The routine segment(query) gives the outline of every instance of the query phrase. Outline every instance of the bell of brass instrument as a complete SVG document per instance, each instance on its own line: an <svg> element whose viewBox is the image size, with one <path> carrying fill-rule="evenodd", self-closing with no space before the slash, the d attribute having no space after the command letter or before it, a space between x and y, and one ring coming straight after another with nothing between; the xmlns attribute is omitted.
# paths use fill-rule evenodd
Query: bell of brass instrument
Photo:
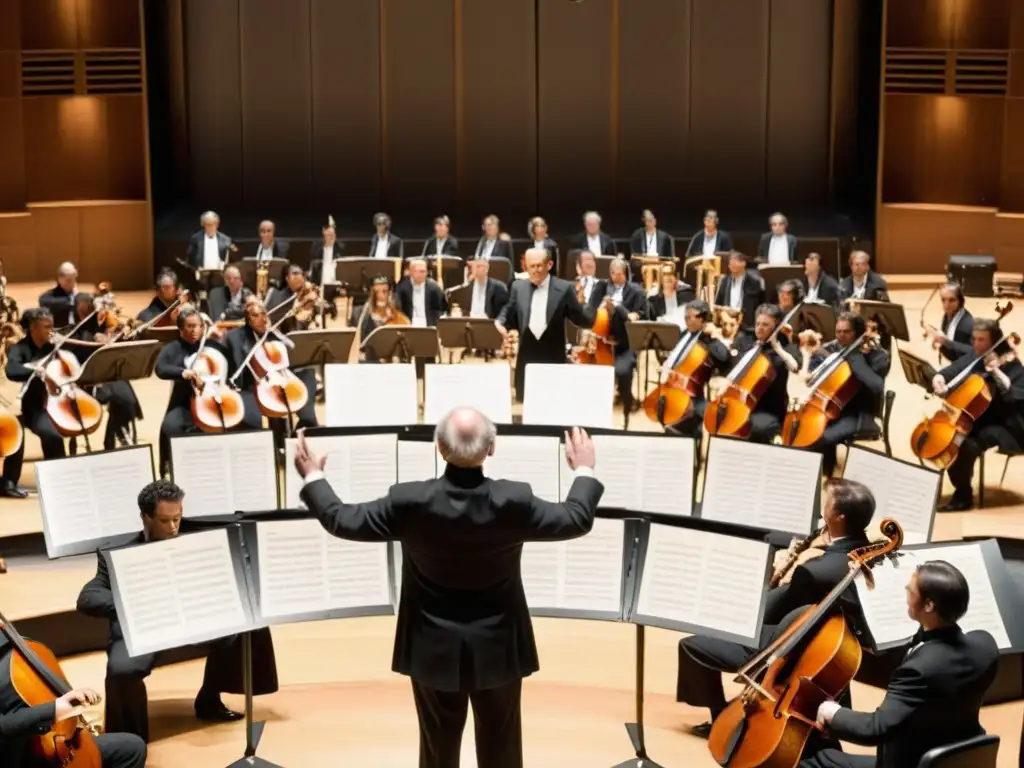
<svg viewBox="0 0 1024 768"><path fill-rule="evenodd" d="M791 581L796 568L805 563L822 556L830 540L828 536L826 527L822 526L814 535L801 539L794 539L788 550L777 552L775 560L775 570L769 584L773 588L787 584Z"/></svg>
<svg viewBox="0 0 1024 768"><path fill-rule="evenodd" d="M700 255L687 259L684 263L684 273L691 265L695 265L696 280L695 293L696 299L704 301L713 312L718 279L720 279L722 262L721 256L717 254L711 258Z"/></svg>
<svg viewBox="0 0 1024 768"><path fill-rule="evenodd" d="M257 267L256 274L256 295L262 299L266 298L269 291L269 268L265 260L261 259Z"/></svg>

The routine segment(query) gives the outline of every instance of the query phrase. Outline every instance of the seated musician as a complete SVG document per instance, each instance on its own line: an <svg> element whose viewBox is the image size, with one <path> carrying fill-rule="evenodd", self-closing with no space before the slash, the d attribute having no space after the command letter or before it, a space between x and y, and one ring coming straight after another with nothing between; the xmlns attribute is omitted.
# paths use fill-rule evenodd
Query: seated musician
<svg viewBox="0 0 1024 768"><path fill-rule="evenodd" d="M273 259L287 259L290 248L290 242L276 238L276 224L268 219L260 222L258 230L259 242L255 256L256 260L265 261Z"/></svg>
<svg viewBox="0 0 1024 768"><path fill-rule="evenodd" d="M765 289L764 282L757 270L749 268L747 256L739 252L731 251L728 261L728 272L720 281L714 303L718 306L725 306L742 312L742 329L752 332L757 307L765 302Z"/></svg>
<svg viewBox="0 0 1024 768"><path fill-rule="evenodd" d="M264 304L254 296L246 302L245 313L245 322L241 327L233 329L224 337L222 344L226 350L229 367L229 381L234 377L234 386L239 390L244 406L245 413L239 429L250 430L262 429L263 423L263 416L257 401L255 391L256 379L252 370L251 363L242 365L256 344L269 327L268 314ZM298 415L300 425L316 426L314 388L310 394L307 404ZM277 330L269 339L282 339L286 336Z"/></svg>
<svg viewBox="0 0 1024 768"><path fill-rule="evenodd" d="M649 210L644 210L642 214L643 226L633 232L630 243L631 255L657 256L664 259L671 259L675 254L675 247L673 238L666 232L657 228L657 221L653 213Z"/></svg>
<svg viewBox="0 0 1024 768"><path fill-rule="evenodd" d="M943 308L943 316L941 324L941 333L935 333L932 337L933 345L944 359L950 362L954 362L961 357L972 352L973 327L974 323L973 316L965 307L965 299L961 285L955 283L948 283L938 290Z"/></svg>
<svg viewBox="0 0 1024 768"><path fill-rule="evenodd" d="M785 265L797 262L797 238L788 233L788 218L781 213L775 213L769 218L770 232L762 234L758 247L757 262L774 265Z"/></svg>
<svg viewBox="0 0 1024 768"><path fill-rule="evenodd" d="M931 383L934 394L945 396L955 378L979 357L984 357L984 371L978 370L987 382L993 400L978 419L974 421L969 434L960 444L956 458L947 469L948 477L955 488L951 501L939 507L940 511L962 511L970 509L973 503L972 486L975 464L987 449L997 446L1008 453L1019 452L1024 446L1024 367L1014 354L1003 355L992 348L1002 336L1001 328L995 320L979 318L973 322L972 342L973 350L938 372Z"/></svg>
<svg viewBox="0 0 1024 768"><path fill-rule="evenodd" d="M501 238L500 221L497 216L490 215L484 218L481 228L483 233L477 244L474 254L474 259L480 259L487 260L493 258L502 258L511 262L513 258L512 244L509 240Z"/></svg>
<svg viewBox="0 0 1024 768"><path fill-rule="evenodd" d="M284 284L280 287L271 290L266 301L266 308L272 324L278 321L290 310L294 307L294 301L299 301L308 285L304 272L299 265L291 264L286 271ZM317 426L317 418L315 412L315 395L317 391L317 382L315 365L294 369L295 374L305 385L310 397L309 402L297 414L300 426ZM313 319L315 310L311 308L307 311L303 310L282 322L278 329L285 334L289 334L295 331L307 330Z"/></svg>
<svg viewBox="0 0 1024 768"><path fill-rule="evenodd" d="M190 239L187 254L187 260L189 265L196 269L222 269L229 256L229 251L235 250L229 237L218 230L221 222L219 215L212 211L206 211L200 218L202 230L193 234Z"/></svg>
<svg viewBox="0 0 1024 768"><path fill-rule="evenodd" d="M920 625L900 666L894 671L881 704L874 712L859 712L829 700L819 706L817 719L832 737L856 744L878 747L876 756L847 754L830 748L811 755L806 750L798 768L909 768L919 765L923 755L932 749L960 742L985 733L978 716L987 690L996 678L999 654L995 640L985 631L964 632L957 623L967 612L970 596L969 584L960 571L948 562L935 560L918 565L905 590L909 616Z"/></svg>
<svg viewBox="0 0 1024 768"><path fill-rule="evenodd" d="M43 308L31 308L22 313L20 321L26 335L10 348L8 354L6 368L7 378L14 382L23 383L31 380L21 399L21 412L20 419L23 426L39 438L45 459L62 458L66 455L64 440L45 410L49 390L41 377L35 374L33 363L48 355L54 348L51 338L53 331L54 320L50 312ZM24 446L24 441L19 451L6 459L4 473L6 477L20 477Z"/></svg>
<svg viewBox="0 0 1024 768"><path fill-rule="evenodd" d="M844 407L839 417L828 424L822 438L811 448L823 453L823 473L830 477L836 466L836 447L859 436L877 434L878 430L876 419L885 387L884 381L890 369L891 359L886 351L870 344L852 352L846 360L859 387L857 392ZM837 317L835 328L835 339L819 348L815 338L810 346L805 347L801 339L801 352L805 361L804 366L814 368L828 360L826 356L838 353L855 342L868 330L864 318L854 313L844 312Z"/></svg>
<svg viewBox="0 0 1024 768"><path fill-rule="evenodd" d="M886 280L870 268L871 258L865 251L855 251L850 254L849 263L851 274L843 278L840 284L841 297L843 300L856 299L874 301L889 301L888 288Z"/></svg>
<svg viewBox="0 0 1024 768"><path fill-rule="evenodd" d="M389 215L385 213L378 213L372 218L375 231L370 243L369 258L402 258L404 253L403 241L391 232L392 221Z"/></svg>
<svg viewBox="0 0 1024 768"><path fill-rule="evenodd" d="M718 330L719 339L729 352L730 357L736 358L739 341L747 335L740 330L741 320L741 312L727 307L716 307L715 312L714 323Z"/></svg>
<svg viewBox="0 0 1024 768"><path fill-rule="evenodd" d="M378 276L373 279L370 294L366 303L353 314L349 324L357 329L356 347L362 350L360 355L362 362L374 363L381 362L374 351L368 347L363 350L360 345L378 326L397 324L409 324L409 319L398 310L389 279L385 276Z"/></svg>
<svg viewBox="0 0 1024 768"><path fill-rule="evenodd" d="M596 274L597 270L596 258L592 252L587 250L569 252L569 258L576 264L577 285L582 286L584 302L589 302L594 289L600 281Z"/></svg>
<svg viewBox="0 0 1024 768"><path fill-rule="evenodd" d="M532 248L537 249L543 249L547 251L550 259L555 265L556 272L558 267L559 253L558 247L556 241L550 237L548 225L545 219L536 215L528 223L527 232L529 237L532 242Z"/></svg>
<svg viewBox="0 0 1024 768"><path fill-rule="evenodd" d="M596 211L589 211L584 216L584 231L574 236L570 243L570 248L582 251L588 251L595 255L616 256L617 250L613 238L606 234L601 229L602 218Z"/></svg>
<svg viewBox="0 0 1024 768"><path fill-rule="evenodd" d="M508 287L500 281L489 277L489 261L481 259L476 259L469 262L471 278L471 301L469 309L469 316L475 318L483 318L496 319L509 299Z"/></svg>
<svg viewBox="0 0 1024 768"><path fill-rule="evenodd" d="M691 239L688 251L689 256L702 255L707 258L713 257L717 253L726 253L734 250L733 243L730 233L719 229L719 218L716 210L709 210L705 213L703 229L695 234Z"/></svg>
<svg viewBox="0 0 1024 768"><path fill-rule="evenodd" d="M805 301L809 302L826 304L838 309L841 302L841 291L838 283L822 269L820 253L809 253L804 260L804 276L801 281L803 285Z"/></svg>
<svg viewBox="0 0 1024 768"><path fill-rule="evenodd" d="M159 662L159 654L129 655L118 618L106 561L101 551L98 557L96 576L82 588L78 597L77 610L88 616L109 621L106 677L105 730L112 733L131 733L149 743L148 705L145 679ZM210 722L240 721L243 715L226 707L220 698L222 693L243 694L241 644L238 637L232 636L205 644L207 656L203 681L194 703L194 712L198 719ZM178 537L182 524L184 491L169 480L158 480L147 485L139 493L138 502L143 530L133 543L140 544ZM253 693L263 695L277 692L278 682L272 641L268 628L252 632L253 650Z"/></svg>
<svg viewBox="0 0 1024 768"><path fill-rule="evenodd" d="M632 391L633 374L637 364L636 350L631 349L627 329L627 322L647 318L648 307L642 288L627 279L629 262L622 258L616 258L610 263L609 280L600 282L593 291L589 300L590 310L595 311L604 304L610 315L610 341L614 347L616 387L624 409L631 410L635 407Z"/></svg>
<svg viewBox="0 0 1024 768"><path fill-rule="evenodd" d="M322 228L322 241L311 244L310 259L310 281L318 285L325 283L333 283L336 279L336 260L344 257L345 253L344 243L338 240L335 226L330 223Z"/></svg>
<svg viewBox="0 0 1024 768"><path fill-rule="evenodd" d="M654 319L670 318L676 315L678 311L684 309L687 304L695 298L693 289L679 278L673 265L662 265L660 273L660 283L659 290L648 299L648 312L649 318Z"/></svg>
<svg viewBox="0 0 1024 768"><path fill-rule="evenodd" d="M57 276L57 283L54 287L40 295L38 301L40 307L49 311L57 328L64 328L75 324L74 301L75 296L78 292L77 281L77 268L70 262L64 262L59 266Z"/></svg>
<svg viewBox="0 0 1024 768"><path fill-rule="evenodd" d="M144 323L150 322L162 314L177 301L179 295L177 275L172 271L164 270L158 274L155 282L156 294L148 305L138 313L137 319ZM176 313L172 312L168 314L156 325L161 326L172 326L176 319Z"/></svg>
<svg viewBox="0 0 1024 768"><path fill-rule="evenodd" d="M875 500L869 489L854 481L836 479L830 481L823 511L824 532L797 547L808 545L800 559L785 557L771 581L779 585L769 588L759 646L763 647L770 643L774 636L794 618L789 614L822 601L849 573L849 552L869 544L865 532L875 512ZM722 673L737 672L757 650L736 643L700 636L691 636L680 641L678 656L677 701L697 707L709 707L712 723L727 705L722 683ZM860 626L857 595L852 585L841 598L845 615L854 625L854 632ZM691 729L696 734L706 738L710 731L711 721Z"/></svg>
<svg viewBox="0 0 1024 768"><path fill-rule="evenodd" d="M224 284L209 291L208 302L211 318L215 321L238 321L244 319L246 302L253 294L249 287L243 285L241 272L237 266L231 265L224 268L223 276Z"/></svg>
<svg viewBox="0 0 1024 768"><path fill-rule="evenodd" d="M399 283L395 292L399 308L410 320L412 325L418 327L435 327L438 319L449 310L444 293L436 281L427 277L427 261L420 259L411 259L408 265L408 279Z"/></svg>
<svg viewBox="0 0 1024 768"><path fill-rule="evenodd" d="M444 215L434 219L434 236L425 241L422 255L425 257L448 256L458 257L458 240L450 235L450 220L448 216Z"/></svg>
<svg viewBox="0 0 1024 768"><path fill-rule="evenodd" d="M777 286L778 300L778 307L784 314L789 312L804 300L804 291L800 280L793 279L784 281Z"/></svg>

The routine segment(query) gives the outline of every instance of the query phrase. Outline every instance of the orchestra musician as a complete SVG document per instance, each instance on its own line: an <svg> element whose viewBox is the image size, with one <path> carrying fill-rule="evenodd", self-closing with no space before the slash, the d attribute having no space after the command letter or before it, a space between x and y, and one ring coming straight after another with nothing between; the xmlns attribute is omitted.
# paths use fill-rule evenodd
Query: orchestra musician
<svg viewBox="0 0 1024 768"><path fill-rule="evenodd" d="M584 300L589 303L593 291L600 281L596 274L597 270L596 258L593 253L587 250L570 252L569 257L576 265L577 285L582 287Z"/></svg>
<svg viewBox="0 0 1024 768"><path fill-rule="evenodd" d="M920 625L900 665L892 674L883 701L874 712L859 712L828 699L818 706L817 721L832 737L856 744L878 747L876 756L848 754L833 748L805 755L798 768L903 768L920 765L923 755L935 748L952 744L985 734L978 717L986 692L996 678L1000 652L991 634L979 630L964 632L957 623L966 614L970 599L969 584L961 572L948 562L935 560L918 565L906 588L907 614Z"/></svg>
<svg viewBox="0 0 1024 768"><path fill-rule="evenodd" d="M336 271L335 260L345 257L345 244L337 239L336 227L329 223L322 227L322 242L311 244L310 259L310 282L320 286L323 282L332 283L336 280L335 269Z"/></svg>
<svg viewBox="0 0 1024 768"><path fill-rule="evenodd" d="M193 234L190 241L187 253L187 260L189 265L196 269L222 269L227 262L232 245L231 239L219 231L220 217L214 211L206 211L200 218L202 230Z"/></svg>
<svg viewBox="0 0 1024 768"><path fill-rule="evenodd" d="M156 293L149 305L138 313L137 319L143 323L150 322L165 312L178 299L179 293L178 280L176 274L168 269L158 273L155 283ZM173 325L176 319L176 312L171 311L160 324L168 326Z"/></svg>
<svg viewBox="0 0 1024 768"><path fill-rule="evenodd" d="M40 307L49 311L57 328L69 327L75 324L75 297L78 292L77 281L77 268L70 262L64 262L58 268L56 286L40 295L38 301Z"/></svg>
<svg viewBox="0 0 1024 768"><path fill-rule="evenodd" d="M373 279L368 300L361 309L354 312L350 324L357 329L357 347L380 325L409 324L409 318L397 309L389 278L381 275ZM380 362L373 350L367 346L361 353L361 361L371 363Z"/></svg>
<svg viewBox="0 0 1024 768"><path fill-rule="evenodd" d="M974 322L973 316L965 307L965 299L962 288L958 283L948 283L938 290L943 308L943 317L941 323L941 333L932 335L932 343L943 358L951 363L962 357L971 353Z"/></svg>
<svg viewBox="0 0 1024 768"><path fill-rule="evenodd" d="M725 307L716 307L714 322L718 329L718 337L721 342L729 351L731 358L737 355L736 347L738 340L745 335L740 329L740 311Z"/></svg>
<svg viewBox="0 0 1024 768"><path fill-rule="evenodd" d="M469 317L496 319L509 300L509 291L505 284L488 276L490 264L488 260L477 259L469 262L471 277L471 295L469 311Z"/></svg>
<svg viewBox="0 0 1024 768"><path fill-rule="evenodd" d="M788 218L781 213L775 213L769 218L770 231L761 235L757 253L757 261L760 263L785 265L797 262L797 238L788 233Z"/></svg>
<svg viewBox="0 0 1024 768"><path fill-rule="evenodd" d="M756 269L750 269L745 255L737 251L731 251L728 261L728 273L720 280L715 299L715 305L729 307L742 312L742 328L749 332L753 330L757 307L765 302L765 288L763 279Z"/></svg>
<svg viewBox="0 0 1024 768"><path fill-rule="evenodd" d="M707 210L704 217L704 227L691 238L688 252L690 256L702 255L709 258L718 253L732 252L734 250L733 241L730 234L726 231L719 229L719 218L716 210Z"/></svg>
<svg viewBox="0 0 1024 768"><path fill-rule="evenodd" d="M434 236L425 242L422 254L424 257L433 256L451 256L455 257L459 256L457 239L450 235L450 220L448 216L443 215L434 219Z"/></svg>
<svg viewBox="0 0 1024 768"><path fill-rule="evenodd" d="M843 278L840 284L842 300L854 299L889 302L888 287L886 280L870 268L871 258L865 251L855 251L850 254L849 263L851 274Z"/></svg>
<svg viewBox="0 0 1024 768"><path fill-rule="evenodd" d="M489 215L483 220L481 229L483 233L477 244L474 254L474 259L484 259L499 258L506 259L511 263L513 259L513 250L510 240L501 238L500 221L496 215Z"/></svg>
<svg viewBox="0 0 1024 768"><path fill-rule="evenodd" d="M788 558L776 572L776 580L789 582L770 589L766 599L760 644L763 648L792 618L791 614L824 599L843 579L849 571L848 553L869 544L865 531L875 513L875 498L868 488L855 481L834 479L829 482L822 515L825 530L800 544L810 556ZM736 672L758 650L727 641L696 635L680 640L678 653L677 702L710 709L711 721L692 728L694 734L707 738L712 723L727 705L722 683L722 673ZM851 584L841 598L843 612L856 633L862 625L856 590Z"/></svg>
<svg viewBox="0 0 1024 768"><path fill-rule="evenodd" d="M259 224L258 232L260 240L255 258L259 261L268 261L272 259L288 259L288 253L290 249L290 242L276 238L276 226L273 221L265 220Z"/></svg>
<svg viewBox="0 0 1024 768"><path fill-rule="evenodd" d="M369 256L373 258L402 258L404 254L404 246L403 241L391 232L392 221L389 215L385 213L376 213L373 218L373 224L375 228L375 233L371 239L370 244Z"/></svg>
<svg viewBox="0 0 1024 768"><path fill-rule="evenodd" d="M601 231L602 217L595 211L590 211L583 216L584 226L584 231L574 236L570 243L570 248L590 252L596 255L617 256L617 250L613 238Z"/></svg>
<svg viewBox="0 0 1024 768"><path fill-rule="evenodd" d="M634 408L634 401L632 392L633 374L637 364L636 351L630 348L626 324L631 321L647 319L648 307L642 288L627 279L629 265L625 259L616 257L610 264L608 280L600 282L594 289L588 302L591 313L596 313L598 308L604 304L610 314L610 342L613 346L616 387L624 409L631 412Z"/></svg>
<svg viewBox="0 0 1024 768"><path fill-rule="evenodd" d="M693 289L679 278L674 267L670 264L662 266L659 277L660 284L657 292L648 299L648 318L655 319L670 318L695 298Z"/></svg>
<svg viewBox="0 0 1024 768"><path fill-rule="evenodd" d="M592 475L596 457L592 439L578 428L566 433L566 462L575 477L563 504L550 503L534 496L528 484L485 477L482 465L495 451L495 424L472 408L457 408L439 421L435 431L436 447L446 464L442 478L394 485L384 498L361 504L344 504L324 478L325 459L310 452L304 436L300 434L294 464L303 482L301 499L331 535L357 541L401 541L405 557L392 669L411 678L420 727L420 768L450 768L458 765L467 711L472 703L475 724L477 764L489 768L522 768L521 680L540 669L520 571L521 548L524 541L558 541L580 537L589 532L604 488ZM531 248L532 277L549 261L546 251ZM561 290L574 297L568 282Z"/></svg>
<svg viewBox="0 0 1024 768"><path fill-rule="evenodd" d="M802 279L804 291L804 301L829 305L836 309L840 306L842 296L839 283L824 271L821 264L821 256L817 253L809 253L804 260L804 275Z"/></svg>
<svg viewBox="0 0 1024 768"><path fill-rule="evenodd" d="M224 268L223 275L224 285L215 287L209 292L208 303L211 317L216 321L238 321L245 318L245 307L250 297L254 296L252 290L243 284L240 269L234 265L230 265Z"/></svg>
<svg viewBox="0 0 1024 768"><path fill-rule="evenodd" d="M134 734L149 743L148 703L145 680L158 663L160 654L129 655L117 613L104 552L97 552L97 574L81 589L76 609L84 615L109 621L106 676L105 727L108 732ZM220 698L222 693L244 694L240 637L230 636L206 644L207 657L202 684L194 702L194 713L199 720L210 722L238 721L243 715L226 707ZM146 485L139 494L138 503L143 530L132 544L169 540L178 536L182 527L184 491L169 480L160 479ZM278 688L276 664L270 630L265 628L251 632L253 659L253 695L264 695L276 692Z"/></svg>
<svg viewBox="0 0 1024 768"><path fill-rule="evenodd" d="M939 507L940 511L964 511L973 507L972 486L975 463L987 449L997 446L1006 452L1017 453L1024 447L1024 367L1014 353L1003 356L991 350L1002 334L999 324L994 320L979 318L973 321L972 341L973 353L964 355L937 373L932 382L932 391L941 397L947 393L949 384L977 357L985 357L983 376L988 384L992 400L981 416L974 421L969 434L960 444L956 458L947 469L948 476L954 487L954 493L949 502Z"/></svg>
<svg viewBox="0 0 1024 768"><path fill-rule="evenodd" d="M632 254L638 254L648 256L656 256L666 259L672 258L675 254L675 246L673 238L667 233L657 228L657 221L652 211L644 210L642 214L643 226L632 233L630 244Z"/></svg>
<svg viewBox="0 0 1024 768"><path fill-rule="evenodd" d="M574 284L549 275L553 264L546 249L529 249L524 256L529 279L513 282L508 303L503 307L495 323L500 334L507 340L509 330L519 331L519 345L515 365L515 386L517 399L522 402L524 395L526 365L532 363L566 364L566 346L565 323L566 318L582 330L592 327L595 315L588 306L579 303Z"/></svg>
<svg viewBox="0 0 1024 768"><path fill-rule="evenodd" d="M50 312L44 308L29 308L21 316L20 321L26 335L9 349L5 373L10 381L22 383L32 380L22 396L20 420L23 426L39 438L45 459L63 458L66 454L64 440L54 425L46 410L48 390L42 378L34 373L32 363L46 357L54 348L52 339L54 320ZM21 449L6 459L4 470L5 478L20 478L24 449L24 440Z"/></svg>
<svg viewBox="0 0 1024 768"><path fill-rule="evenodd" d="M395 290L396 299L399 308L410 320L414 327L435 327L438 319L448 311L448 305L444 292L435 280L428 277L427 261L423 259L411 259L408 263L408 279L402 280Z"/></svg>
<svg viewBox="0 0 1024 768"><path fill-rule="evenodd" d="M538 216L534 216L528 223L527 232L528 236L532 242L532 247L536 249L543 249L548 251L549 258L556 266L556 272L559 260L559 250L556 241L549 234L549 228L546 220Z"/></svg>
<svg viewBox="0 0 1024 768"><path fill-rule="evenodd" d="M784 314L789 312L804 300L804 291L802 283L798 280L794 279L784 281L777 286L778 302L778 306Z"/></svg>
<svg viewBox="0 0 1024 768"><path fill-rule="evenodd" d="M252 430L262 429L263 423L263 415L259 408L254 390L257 381L249 364L242 365L257 342L266 332L269 325L268 314L264 304L254 296L245 303L245 322L242 326L229 331L223 339L223 345L227 352L227 358L229 365L229 378L233 377L244 367L242 371L234 380L244 404L244 416L239 429ZM306 406L297 414L300 425L316 426L314 388L310 393ZM270 339L283 339L285 335L278 330L271 334Z"/></svg>
<svg viewBox="0 0 1024 768"><path fill-rule="evenodd" d="M286 279L282 286L271 290L265 306L269 316L274 321L278 320L283 313L294 306L293 301L298 301L308 285L302 268L296 264L290 264L286 272ZM315 409L315 396L317 389L316 366L304 366L293 371L306 387L309 397L305 406L296 413L299 427L314 427L318 425ZM279 327L279 331L284 334L289 334L295 331L307 330L312 318L312 311L308 316L301 310L299 313L283 321ZM286 309L279 309L285 302L289 302ZM272 420L272 427L276 426L280 420Z"/></svg>

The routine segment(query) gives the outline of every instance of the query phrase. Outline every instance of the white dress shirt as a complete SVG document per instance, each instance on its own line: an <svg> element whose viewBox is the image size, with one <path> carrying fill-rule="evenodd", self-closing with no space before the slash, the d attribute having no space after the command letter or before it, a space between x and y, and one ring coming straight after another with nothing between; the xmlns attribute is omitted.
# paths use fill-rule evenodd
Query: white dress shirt
<svg viewBox="0 0 1024 768"><path fill-rule="evenodd" d="M487 318L486 307L486 291L487 285L486 281L482 283L474 280L471 306L470 317L479 318Z"/></svg>
<svg viewBox="0 0 1024 768"><path fill-rule="evenodd" d="M678 306L677 298L675 293L671 294L664 294L665 304L665 315L670 315L674 313Z"/></svg>
<svg viewBox="0 0 1024 768"><path fill-rule="evenodd" d="M621 305L623 299L624 285L616 285L615 283L609 282L609 289L607 296L615 306Z"/></svg>
<svg viewBox="0 0 1024 768"><path fill-rule="evenodd" d="M657 237L657 232L649 233L645 231L644 235L646 246L644 254L650 256L658 256Z"/></svg>
<svg viewBox="0 0 1024 768"><path fill-rule="evenodd" d="M769 264L789 264L789 247L787 235L783 234L781 235L772 235L769 246L768 259Z"/></svg>
<svg viewBox="0 0 1024 768"><path fill-rule="evenodd" d="M852 279L853 289L852 298L859 299L864 299L866 287L866 275L864 280L858 285L855 279Z"/></svg>
<svg viewBox="0 0 1024 768"><path fill-rule="evenodd" d="M412 310L411 325L417 327L427 327L427 321L425 303L425 283L417 286L413 283L412 290Z"/></svg>
<svg viewBox="0 0 1024 768"><path fill-rule="evenodd" d="M441 239L435 238L436 245L436 249L435 254L439 256L443 255L443 250L444 246L447 241L447 238Z"/></svg>
<svg viewBox="0 0 1024 768"><path fill-rule="evenodd" d="M490 260L497 240L485 240L480 249L479 258L486 260Z"/></svg>
<svg viewBox="0 0 1024 768"><path fill-rule="evenodd" d="M805 301L814 303L818 302L818 293L821 281L821 277L819 276L818 280L812 285L809 280L805 298Z"/></svg>
<svg viewBox="0 0 1024 768"><path fill-rule="evenodd" d="M587 477L591 478L595 477L594 468L581 466L573 470L573 479L583 477ZM319 470L315 470L304 477L303 486L307 486L314 482L326 479L324 473Z"/></svg>
<svg viewBox="0 0 1024 768"><path fill-rule="evenodd" d="M202 267L206 269L216 269L221 267L221 261L217 235L212 236L204 235L204 243Z"/></svg>
<svg viewBox="0 0 1024 768"><path fill-rule="evenodd" d="M322 282L335 282L335 272L336 265L333 258L334 250L333 245L330 246L324 245L322 256Z"/></svg>
<svg viewBox="0 0 1024 768"><path fill-rule="evenodd" d="M733 278L729 298L729 307L736 310L742 310L743 306L743 292L745 276L741 276L739 279Z"/></svg>
<svg viewBox="0 0 1024 768"><path fill-rule="evenodd" d="M546 246L545 241L541 240L534 240L533 246L535 249L539 249L546 250Z"/></svg>
<svg viewBox="0 0 1024 768"><path fill-rule="evenodd" d="M594 286L596 283L596 278L589 276L585 276L582 278L583 282L583 294L585 302L589 302Z"/></svg>
<svg viewBox="0 0 1024 768"><path fill-rule="evenodd" d="M378 237L378 239L374 255L374 258L388 258L389 254L389 239L386 235L385 237Z"/></svg>
<svg viewBox="0 0 1024 768"><path fill-rule="evenodd" d="M261 243L258 249L257 256L257 260L269 260L273 258L273 242L270 246L266 246Z"/></svg>
<svg viewBox="0 0 1024 768"><path fill-rule="evenodd" d="M956 329L959 323L962 319L965 311L965 308L960 308L950 321L944 334L949 340L953 340Z"/></svg>
<svg viewBox="0 0 1024 768"><path fill-rule="evenodd" d="M718 235L717 230L714 235L709 237L705 231L705 236L703 250L703 254L706 258L713 257L717 251Z"/></svg>
<svg viewBox="0 0 1024 768"><path fill-rule="evenodd" d="M528 326L535 339L540 340L547 328L547 317L546 312L551 278L549 274L540 285L535 287L530 283L532 293Z"/></svg>
<svg viewBox="0 0 1024 768"><path fill-rule="evenodd" d="M600 234L596 235L587 235L588 250L596 256L602 254L602 251Z"/></svg>

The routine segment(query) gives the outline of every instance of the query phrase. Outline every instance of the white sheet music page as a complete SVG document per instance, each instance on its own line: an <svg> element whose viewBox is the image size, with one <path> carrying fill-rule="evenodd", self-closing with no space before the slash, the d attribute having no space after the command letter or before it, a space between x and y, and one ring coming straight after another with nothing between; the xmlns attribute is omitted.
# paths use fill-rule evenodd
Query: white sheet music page
<svg viewBox="0 0 1024 768"><path fill-rule="evenodd" d="M945 560L962 572L970 587L970 598L968 611L958 623L963 631L984 630L993 636L1000 649L1011 648L1011 643L991 584L980 543L950 546L939 546L903 551L895 566L889 559L873 568L876 586L873 590L867 589L863 576L858 576L855 583L867 624L877 645L896 643L909 640L918 629L918 624L908 617L905 588L916 567L930 560Z"/></svg>
<svg viewBox="0 0 1024 768"><path fill-rule="evenodd" d="M325 426L334 427L379 426L402 426L419 423L418 389L414 364L351 365L347 364L325 365Z"/></svg>
<svg viewBox="0 0 1024 768"><path fill-rule="evenodd" d="M381 434L307 437L307 443L312 451L326 458L324 474L335 493L346 503L358 503L375 500L386 494L397 479L397 434ZM297 439L286 440L286 505L290 508L306 508L299 497L303 482L294 467L294 456Z"/></svg>
<svg viewBox="0 0 1024 768"><path fill-rule="evenodd" d="M187 517L199 517L231 514L238 511L263 511L277 508L277 476L274 455L273 435L269 430L256 432L217 434L171 438L173 479L186 493L184 512Z"/></svg>
<svg viewBox="0 0 1024 768"><path fill-rule="evenodd" d="M643 570L637 613L644 615L755 639L770 545L765 542L688 529L652 524Z"/></svg>
<svg viewBox="0 0 1024 768"><path fill-rule="evenodd" d="M425 383L424 424L435 424L456 407L472 407L482 412L496 424L512 424L512 390L510 373L506 365L448 365L426 364L425 369Z"/></svg>
<svg viewBox="0 0 1024 768"><path fill-rule="evenodd" d="M876 531L883 518L894 518L904 530L904 541L908 544L920 544L929 542L937 495L941 482L941 473L895 460L880 454L851 446L843 473L844 479L860 482L870 489L876 500L876 512L869 527L870 531Z"/></svg>
<svg viewBox="0 0 1024 768"><path fill-rule="evenodd" d="M761 445L735 439L712 437L706 466L701 518L807 535L813 526L815 496L820 486L820 454L772 445Z"/></svg>
<svg viewBox="0 0 1024 768"><path fill-rule="evenodd" d="M436 479L439 473L438 455L434 443L425 441L398 440L398 482L406 482Z"/></svg>
<svg viewBox="0 0 1024 768"><path fill-rule="evenodd" d="M543 425L569 427L576 426L590 428L613 428L614 372L612 366L567 365L530 363L525 368L525 393L522 412L522 424L527 425Z"/></svg>
<svg viewBox="0 0 1024 768"><path fill-rule="evenodd" d="M119 619L125 628L131 654L149 653L227 636L248 628L248 621L238 587L226 530L219 529L180 536L176 538L112 551L111 560L124 611L119 613Z"/></svg>
<svg viewBox="0 0 1024 768"><path fill-rule="evenodd" d="M141 528L137 499L139 491L153 480L152 456L149 448L134 448L114 452L93 454L36 462L35 469L41 509L45 522L48 553L54 557L59 549L73 544L139 532Z"/></svg>
<svg viewBox="0 0 1024 768"><path fill-rule="evenodd" d="M496 439L494 455L485 460L483 469L486 476L493 479L503 479L529 483L535 495L549 501L557 502L559 498L559 437L499 435Z"/></svg>
<svg viewBox="0 0 1024 768"><path fill-rule="evenodd" d="M671 438L618 435L594 435L593 438L599 459L594 475L606 486L601 507L626 509L641 512L685 516L692 515L694 450L694 440L687 438ZM566 467L562 470L561 497L564 501L572 482L572 476L564 463L564 444L560 456L560 467Z"/></svg>

